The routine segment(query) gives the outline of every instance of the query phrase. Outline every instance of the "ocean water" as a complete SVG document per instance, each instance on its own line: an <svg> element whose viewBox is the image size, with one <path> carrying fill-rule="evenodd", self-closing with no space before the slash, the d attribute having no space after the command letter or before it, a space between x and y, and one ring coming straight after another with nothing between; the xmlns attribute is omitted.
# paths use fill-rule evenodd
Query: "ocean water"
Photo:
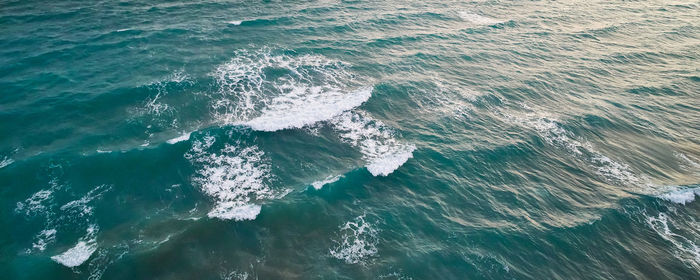
<svg viewBox="0 0 700 280"><path fill-rule="evenodd" d="M0 279L700 279L700 2L687 0L606 1L23 1L0 2Z"/></svg>

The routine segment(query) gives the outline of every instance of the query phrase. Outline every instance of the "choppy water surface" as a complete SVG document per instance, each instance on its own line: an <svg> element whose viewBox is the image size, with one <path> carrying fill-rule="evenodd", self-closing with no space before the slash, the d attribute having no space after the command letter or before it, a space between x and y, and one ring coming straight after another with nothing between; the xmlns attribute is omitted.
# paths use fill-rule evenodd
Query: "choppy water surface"
<svg viewBox="0 0 700 280"><path fill-rule="evenodd" d="M0 268L11 279L700 279L700 113L700 1L480 1L210 1L184 2L159 1L2 1L0 9Z"/></svg>

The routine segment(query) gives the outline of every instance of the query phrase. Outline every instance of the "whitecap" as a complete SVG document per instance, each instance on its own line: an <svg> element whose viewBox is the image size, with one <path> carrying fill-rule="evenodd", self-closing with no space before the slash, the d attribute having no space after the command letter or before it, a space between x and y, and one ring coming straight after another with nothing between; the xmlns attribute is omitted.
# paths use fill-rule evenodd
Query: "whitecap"
<svg viewBox="0 0 700 280"><path fill-rule="evenodd" d="M378 158L374 159L366 166L369 172L374 176L386 176L390 174L401 166L409 159L413 157L413 151L415 150L415 146L411 145L400 146L396 151Z"/></svg>
<svg viewBox="0 0 700 280"><path fill-rule="evenodd" d="M354 146L359 147L365 161L367 162L366 167L370 173L375 176L387 176L404 164L408 159L412 158L415 146L399 142L394 136L395 132L390 128L381 122L370 117L366 113L360 112L346 112L331 120L332 125L334 130L338 131L342 140Z"/></svg>
<svg viewBox="0 0 700 280"><path fill-rule="evenodd" d="M210 151L216 139L211 136L205 136L202 140L194 140L191 151L185 156L201 166L193 180L199 186L203 192L214 200L215 206L207 215L212 218L240 220L253 220L260 212L261 207L255 203L264 199L275 198L277 194L267 185L270 175L270 167L266 160L265 155L257 146L243 147L240 143L232 144L226 144L221 151Z"/></svg>
<svg viewBox="0 0 700 280"><path fill-rule="evenodd" d="M666 191L656 195L656 197L672 202L684 205L691 202L695 200L696 195L700 196L700 187L691 187L669 186L671 187L666 187Z"/></svg>
<svg viewBox="0 0 700 280"><path fill-rule="evenodd" d="M167 143L170 144L174 144L180 142L189 140L191 133L185 133L180 136L167 140Z"/></svg>
<svg viewBox="0 0 700 280"><path fill-rule="evenodd" d="M63 265L67 267L75 267L80 265L89 259L92 254L96 251L97 247L97 242L95 236L98 230L96 225L91 225L87 230L86 236L82 238L78 241L76 245L62 253L51 257L52 260Z"/></svg>
<svg viewBox="0 0 700 280"><path fill-rule="evenodd" d="M207 214L211 218L216 218L224 220L233 220L237 221L248 220L253 220L257 217L261 210L261 206L254 204L245 204L241 205L238 201L227 201L225 202L220 202Z"/></svg>
<svg viewBox="0 0 700 280"><path fill-rule="evenodd" d="M212 110L216 119L225 124L247 125L256 130L271 131L290 128L300 128L320 121L327 120L343 112L361 105L371 96L371 87L367 87L365 83L358 82L353 74L347 71L347 64L317 55L291 55L272 52L266 48L255 52L237 51L230 61L221 65L212 73L219 89L212 97Z"/></svg>
<svg viewBox="0 0 700 280"><path fill-rule="evenodd" d="M324 186L338 181L341 177L341 175L338 175L334 176L329 176L324 179L320 181L313 182L311 185L314 189L319 190Z"/></svg>
<svg viewBox="0 0 700 280"><path fill-rule="evenodd" d="M51 259L67 267L75 267L80 265L87 260L94 252L98 248L94 242L79 241L75 246L69 249L60 255L52 256Z"/></svg>
<svg viewBox="0 0 700 280"><path fill-rule="evenodd" d="M498 24L504 22L503 20L496 19L477 14L464 11L460 11L462 12L459 12L459 16L465 21L478 25L491 25Z"/></svg>
<svg viewBox="0 0 700 280"><path fill-rule="evenodd" d="M226 23L237 26L242 24L243 20L232 20L234 21L229 21Z"/></svg>
<svg viewBox="0 0 700 280"><path fill-rule="evenodd" d="M360 106L371 97L372 89L368 87L357 90L349 93L345 93L334 91L324 92L322 88L317 87L308 88L304 87L292 89L290 94L274 98L270 103L262 112L261 116L246 122L252 129L262 131L274 131L292 128L301 128L305 126L330 119L344 112Z"/></svg>
<svg viewBox="0 0 700 280"><path fill-rule="evenodd" d="M338 240L333 240L336 246L330 249L330 254L336 258L344 261L349 264L356 264L364 261L369 257L378 253L377 247L378 241L377 235L378 231L374 225L365 221L365 214L345 223L345 224L339 228Z"/></svg>

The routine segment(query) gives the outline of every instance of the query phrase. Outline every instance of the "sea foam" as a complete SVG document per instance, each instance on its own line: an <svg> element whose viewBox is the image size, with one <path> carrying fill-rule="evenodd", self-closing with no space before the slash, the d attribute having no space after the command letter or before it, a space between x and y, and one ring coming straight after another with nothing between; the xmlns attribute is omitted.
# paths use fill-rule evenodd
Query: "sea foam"
<svg viewBox="0 0 700 280"><path fill-rule="evenodd" d="M213 199L215 204L208 214L209 217L227 220L253 220L260 213L261 207L257 203L263 199L275 198L275 192L267 185L270 175L270 167L265 158L265 154L256 145L246 147L240 143L226 143L223 148L219 150L212 148L216 138L207 135L202 139L194 140L191 151L185 156L193 162L201 166L193 180L196 184L200 186L202 191Z"/></svg>
<svg viewBox="0 0 700 280"><path fill-rule="evenodd" d="M98 230L97 225L91 225L87 230L87 234L76 243L73 247L58 255L52 256L51 259L67 267L75 267L80 265L89 259L91 255L95 252L97 248L97 244L96 235Z"/></svg>
<svg viewBox="0 0 700 280"><path fill-rule="evenodd" d="M344 112L359 106L370 98L372 90L371 88L363 88L349 93L345 93L336 91L325 91L318 87L310 88L301 87L293 89L291 93L286 95L274 98L267 107L263 110L262 115L246 122L252 129L262 131L273 131L292 128L299 128L322 121L330 119Z"/></svg>
<svg viewBox="0 0 700 280"><path fill-rule="evenodd" d="M700 186L692 187L671 186L666 188L667 190L663 192L656 195L659 198L672 202L684 205L691 202L695 200L695 195L700 196Z"/></svg>
<svg viewBox="0 0 700 280"><path fill-rule="evenodd" d="M373 224L369 223L365 220L365 215L363 215L349 221L339 228L338 239L333 241L336 243L335 247L330 249L330 254L334 257L350 264L355 264L363 262L370 256L377 254L378 250L377 249L378 238L377 237L378 231Z"/></svg>
<svg viewBox="0 0 700 280"><path fill-rule="evenodd" d="M416 146L399 142L394 136L394 130L379 121L372 118L363 112L346 112L331 120L332 125L334 130L338 131L342 140L354 146L359 147L364 159L367 162L366 167L371 174L375 176L387 176L397 169L413 156L412 154Z"/></svg>
<svg viewBox="0 0 700 280"><path fill-rule="evenodd" d="M267 48L257 51L237 51L230 61L217 67L213 73L218 89L212 96L212 110L216 119L225 124L248 125L254 130L271 131L293 128L299 128L332 118L344 112L359 106L370 98L372 91L371 87L365 86L357 80L355 76L347 70L347 64L318 55L295 55L273 52Z"/></svg>

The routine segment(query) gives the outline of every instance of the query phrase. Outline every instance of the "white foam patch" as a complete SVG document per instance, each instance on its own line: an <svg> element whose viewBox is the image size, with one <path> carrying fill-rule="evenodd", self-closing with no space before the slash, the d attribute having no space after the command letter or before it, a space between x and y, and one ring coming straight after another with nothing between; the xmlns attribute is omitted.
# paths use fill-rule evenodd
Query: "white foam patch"
<svg viewBox="0 0 700 280"><path fill-rule="evenodd" d="M342 140L354 146L359 147L364 159L367 162L366 167L374 176L387 176L404 164L412 156L415 146L399 142L394 136L395 132L381 122L373 119L363 112L346 112L331 120L332 125L334 130L338 131Z"/></svg>
<svg viewBox="0 0 700 280"><path fill-rule="evenodd" d="M67 267L75 267L80 265L87 260L97 248L96 243L89 243L85 241L79 241L75 246L69 249L62 254L51 257L51 259Z"/></svg>
<svg viewBox="0 0 700 280"><path fill-rule="evenodd" d="M264 158L264 153L256 146L242 147L237 144L226 144L222 150L217 152L209 151L215 140L213 136L205 136L203 140L194 141L192 149L187 157L194 162L202 165L193 181L200 186L202 191L213 199L217 205L207 214L211 218L242 220L252 220L259 214L261 207L255 204L266 198L275 198L275 193L266 183L269 178L270 167Z"/></svg>
<svg viewBox="0 0 700 280"><path fill-rule="evenodd" d="M229 21L226 23L237 26L242 24L243 20L232 20L234 21Z"/></svg>
<svg viewBox="0 0 700 280"><path fill-rule="evenodd" d="M274 98L267 107L263 110L262 115L245 123L253 129L261 131L273 131L292 128L299 128L332 118L344 112L359 106L371 97L372 88L363 88L349 93L345 93L336 91L325 91L320 87L315 87L309 88L303 87L291 88L290 93L285 95Z"/></svg>
<svg viewBox="0 0 700 280"><path fill-rule="evenodd" d="M410 145L402 146L402 148L392 153L384 155L383 157L377 158L373 160L366 166L368 170L372 175L377 176L386 176L390 174L401 166L409 159L413 157L413 151L415 150L415 146Z"/></svg>
<svg viewBox="0 0 700 280"><path fill-rule="evenodd" d="M464 11L460 11L462 12L459 12L459 17L463 19L465 21L478 25L491 25L498 24L504 22L504 20L497 19L491 18L481 15Z"/></svg>
<svg viewBox="0 0 700 280"><path fill-rule="evenodd" d="M184 134L178 137L167 140L167 143L170 144L174 144L180 142L189 140L191 133L184 133Z"/></svg>
<svg viewBox="0 0 700 280"><path fill-rule="evenodd" d="M672 202L684 205L691 202L695 200L695 195L700 196L700 187L687 187L675 186L666 187L667 190L655 195L659 198Z"/></svg>
<svg viewBox="0 0 700 280"><path fill-rule="evenodd" d="M675 251L674 253L675 257L691 265L696 269L700 269L700 248L696 245L695 241L697 241L697 236L690 238L682 235L674 224L674 221L666 214L662 212L656 217L647 216L647 223L660 237L669 242L674 246Z"/></svg>
<svg viewBox="0 0 700 280"><path fill-rule="evenodd" d="M346 223L346 224L339 228L339 236L338 240L332 240L338 245L330 249L330 254L334 257L350 264L356 264L364 261L369 257L378 253L377 247L378 241L377 235L378 231L374 226L374 225L365 221L365 216L362 215Z"/></svg>
<svg viewBox="0 0 700 280"><path fill-rule="evenodd" d="M329 176L323 180L314 182L311 184L314 189L319 190L323 188L323 186L336 182L341 178L341 175L338 175L334 176Z"/></svg>
<svg viewBox="0 0 700 280"><path fill-rule="evenodd" d="M371 97L371 87L361 86L352 73L347 72L347 64L317 55L290 55L279 53L273 53L267 48L255 52L237 51L232 59L227 63L220 65L212 74L216 80L218 90L212 98L212 110L216 119L225 124L248 125L255 130L270 131L292 128L299 128L332 118L343 112L359 106Z"/></svg>
<svg viewBox="0 0 700 280"><path fill-rule="evenodd" d="M97 242L95 236L98 230L96 225L92 225L88 228L86 236L82 238L78 241L76 245L62 253L51 257L52 260L67 267L76 267L82 264L90 258L97 248Z"/></svg>

